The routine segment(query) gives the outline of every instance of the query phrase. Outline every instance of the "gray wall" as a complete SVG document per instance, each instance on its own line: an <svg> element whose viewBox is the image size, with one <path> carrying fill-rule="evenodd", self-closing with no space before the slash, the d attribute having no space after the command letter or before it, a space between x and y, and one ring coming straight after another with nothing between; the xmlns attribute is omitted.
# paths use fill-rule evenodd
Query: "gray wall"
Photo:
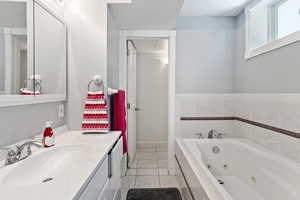
<svg viewBox="0 0 300 200"><path fill-rule="evenodd" d="M56 102L58 103L36 104L35 105L17 106L4 108L0 108L0 124L1 128L0 135L1 140L0 141L0 146L3 146L17 142L42 133L44 129L46 121L54 121L54 127L60 126L65 124L65 118L59 119L58 116L58 105L63 102Z"/></svg>
<svg viewBox="0 0 300 200"><path fill-rule="evenodd" d="M300 71L300 59L299 55L300 49L300 42L292 44L253 58L246 60L244 56L245 52L245 16L242 14L236 18L230 17L179 17L177 26L176 81L176 93L275 93L300 93L300 81L299 77Z"/></svg>
<svg viewBox="0 0 300 200"><path fill-rule="evenodd" d="M5 82L4 77L5 79L5 63L4 59L5 55L4 50L4 31L2 27L0 27L0 94L2 90L3 92L4 90L4 86Z"/></svg>
<svg viewBox="0 0 300 200"><path fill-rule="evenodd" d="M70 0L65 2L65 19L68 25L68 102L68 125L71 130L77 130L81 128L83 109L87 93L87 87L89 82L93 77L95 75L102 75L104 78L106 87L107 69L107 5L106 1L92 0L87 1L85 0ZM79 9L74 12L74 6Z"/></svg>
<svg viewBox="0 0 300 200"><path fill-rule="evenodd" d="M236 37L236 92L241 93L300 93L300 53L300 42L295 43L247 60L244 59L245 43L245 17L243 13L237 18Z"/></svg>
<svg viewBox="0 0 300 200"><path fill-rule="evenodd" d="M102 75L106 78L106 57L107 45L106 41L107 37L107 9L106 2L102 1L94 0L87 1L83 0L71 0L66 3L66 20L69 26L69 44L68 89L67 115L69 128L74 129L79 129L81 124L83 107L86 93L88 81L96 74ZM40 134L43 130L46 121L54 121L54 127L66 124L66 117L62 119L58 119L58 105L61 103L48 103L46 104L41 104L0 108L0 123L1 127L0 136L0 146L10 144ZM77 5L80 9L76 13L72 8L73 5Z"/></svg>
<svg viewBox="0 0 300 200"><path fill-rule="evenodd" d="M176 75L176 93L233 93L234 90L235 49L235 18L231 17L179 17L177 26Z"/></svg>
<svg viewBox="0 0 300 200"><path fill-rule="evenodd" d="M119 28L115 21L115 19L113 15L112 14L110 7L108 7L107 32L107 83L108 87L115 88L119 88Z"/></svg>
<svg viewBox="0 0 300 200"><path fill-rule="evenodd" d="M165 67L161 60L165 58L166 54L140 54L138 51L137 57L136 74L137 72L136 81L137 88L136 92L137 102L136 101L137 107L141 109L137 114L136 125L137 123L137 142L155 142L153 143L162 142L167 142L168 140L168 95L168 72L167 67Z"/></svg>
<svg viewBox="0 0 300 200"><path fill-rule="evenodd" d="M21 140L27 139L43 132L44 127L46 121L53 121L55 127L65 124L66 121L65 118L59 119L58 116L58 105L64 102L58 102L56 103L50 103L31 105L20 106L16 106L4 108L0 108L0 125L1 129L0 134L0 146L7 145L17 142ZM26 27L26 22L25 13L26 11L24 3L0 2L0 26L11 27ZM0 83L2 80L1 75L5 72L0 70ZM2 60L0 60L0 69L1 67ZM15 9L13 12L11 7ZM16 18L16 13L18 14Z"/></svg>
<svg viewBox="0 0 300 200"><path fill-rule="evenodd" d="M0 2L0 25L4 27L26 27L26 3L24 2Z"/></svg>

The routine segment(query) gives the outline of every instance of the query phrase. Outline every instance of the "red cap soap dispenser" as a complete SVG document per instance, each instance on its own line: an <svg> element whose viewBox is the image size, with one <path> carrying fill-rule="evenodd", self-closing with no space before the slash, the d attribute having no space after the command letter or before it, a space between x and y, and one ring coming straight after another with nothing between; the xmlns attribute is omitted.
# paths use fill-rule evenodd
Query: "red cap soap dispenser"
<svg viewBox="0 0 300 200"><path fill-rule="evenodd" d="M42 140L43 146L47 148L47 147L51 147L55 145L55 138L52 127L52 122L48 121L50 122L46 122L46 126L43 134L43 138Z"/></svg>

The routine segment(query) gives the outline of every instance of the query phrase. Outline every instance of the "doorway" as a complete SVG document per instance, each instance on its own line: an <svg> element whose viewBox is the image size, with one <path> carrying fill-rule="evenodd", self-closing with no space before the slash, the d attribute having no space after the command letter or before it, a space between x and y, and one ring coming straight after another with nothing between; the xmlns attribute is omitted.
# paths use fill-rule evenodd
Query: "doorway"
<svg viewBox="0 0 300 200"><path fill-rule="evenodd" d="M137 51L134 45L133 41L128 40L127 43L127 125L128 143L128 147L127 166L129 167L133 165L136 155L137 140L136 133L136 122L137 116L136 111L137 113L138 109L136 105L136 85L137 87L136 80L136 63Z"/></svg>
<svg viewBox="0 0 300 200"><path fill-rule="evenodd" d="M127 55L127 74L128 114L128 141L129 145L128 162L128 166L131 168L148 167L146 166L142 166L143 160L147 159L148 161L149 166L160 167L166 171L168 167L168 83L168 39L135 39L131 40L128 40L127 47L128 52ZM151 152L148 159L147 157L146 152Z"/></svg>
<svg viewBox="0 0 300 200"><path fill-rule="evenodd" d="M4 94L20 94L20 88L25 88L25 83L28 78L28 74L30 74L31 69L28 65L27 50L28 52L27 45L28 47L27 38L27 34L26 29L22 28L4 28L4 70L5 74L4 85Z"/></svg>
<svg viewBox="0 0 300 200"><path fill-rule="evenodd" d="M174 156L175 156L175 99L175 71L176 49L176 31L164 30L122 30L120 33L120 53L119 84L119 88L125 90L128 96L128 81L127 83L128 75L127 65L128 59L128 54L127 50L128 40L149 39L168 39L168 54L169 62L167 71L168 75L168 115L167 113L168 118L167 122L168 132L168 146L167 150L168 158L168 167L171 174L175 174L174 166L175 160ZM136 154L136 151L126 154L124 161L124 171L131 164L129 160L133 161ZM127 113L127 128L127 134L129 146L134 145L136 150L136 144L132 143L130 138L134 137L134 133L130 132L129 123L129 113Z"/></svg>

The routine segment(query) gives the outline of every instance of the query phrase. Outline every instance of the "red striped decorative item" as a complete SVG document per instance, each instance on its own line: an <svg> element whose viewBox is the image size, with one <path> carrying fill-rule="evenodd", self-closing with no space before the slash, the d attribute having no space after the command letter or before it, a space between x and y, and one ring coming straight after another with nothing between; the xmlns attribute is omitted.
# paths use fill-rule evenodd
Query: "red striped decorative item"
<svg viewBox="0 0 300 200"><path fill-rule="evenodd" d="M100 91L96 92L88 92L86 100L84 107L83 119L82 124L82 129L85 130L95 130L98 132L109 132L109 128L108 107L103 91Z"/></svg>

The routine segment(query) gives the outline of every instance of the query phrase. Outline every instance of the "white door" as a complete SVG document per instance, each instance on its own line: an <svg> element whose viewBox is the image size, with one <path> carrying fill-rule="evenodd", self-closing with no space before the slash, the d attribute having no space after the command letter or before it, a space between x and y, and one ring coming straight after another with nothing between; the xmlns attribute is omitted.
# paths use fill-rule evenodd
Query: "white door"
<svg viewBox="0 0 300 200"><path fill-rule="evenodd" d="M132 163L136 153L136 50L133 45L132 42L128 41L127 50L128 50L127 59L127 68L128 72L127 87L127 100L128 104L127 111L128 116L127 121L128 129L128 166L130 167Z"/></svg>

